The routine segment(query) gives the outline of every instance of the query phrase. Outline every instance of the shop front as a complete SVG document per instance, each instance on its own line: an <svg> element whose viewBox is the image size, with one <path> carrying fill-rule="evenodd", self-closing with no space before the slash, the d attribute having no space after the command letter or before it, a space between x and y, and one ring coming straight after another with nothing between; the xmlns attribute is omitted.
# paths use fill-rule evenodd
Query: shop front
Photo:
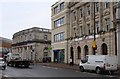
<svg viewBox="0 0 120 79"><path fill-rule="evenodd" d="M64 63L64 58L65 56L64 49L55 49L57 50L53 50L54 56L54 62L57 63Z"/></svg>

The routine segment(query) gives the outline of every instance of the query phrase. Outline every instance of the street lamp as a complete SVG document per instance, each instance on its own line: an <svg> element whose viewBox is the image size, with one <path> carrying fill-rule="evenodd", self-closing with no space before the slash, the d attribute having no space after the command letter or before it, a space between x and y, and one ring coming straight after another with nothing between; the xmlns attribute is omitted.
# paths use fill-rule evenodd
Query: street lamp
<svg viewBox="0 0 120 79"><path fill-rule="evenodd" d="M92 47L93 49L93 53L96 54L96 52L95 52L97 48L96 41L96 33L95 20L95 1L94 4L94 38Z"/></svg>

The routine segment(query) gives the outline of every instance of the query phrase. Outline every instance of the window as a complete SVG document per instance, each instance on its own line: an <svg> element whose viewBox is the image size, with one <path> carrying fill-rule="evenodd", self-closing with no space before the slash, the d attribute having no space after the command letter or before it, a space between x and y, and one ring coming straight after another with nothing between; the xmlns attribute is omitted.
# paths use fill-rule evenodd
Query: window
<svg viewBox="0 0 120 79"><path fill-rule="evenodd" d="M63 1L60 5L60 9L61 11L64 10L64 3Z"/></svg>
<svg viewBox="0 0 120 79"><path fill-rule="evenodd" d="M47 40L47 35L44 35L44 40Z"/></svg>
<svg viewBox="0 0 120 79"><path fill-rule="evenodd" d="M54 9L54 14L58 13L58 7L57 5Z"/></svg>
<svg viewBox="0 0 120 79"><path fill-rule="evenodd" d="M88 5L87 8L87 15L90 15L90 5Z"/></svg>
<svg viewBox="0 0 120 79"><path fill-rule="evenodd" d="M76 12L73 12L73 15L74 19L72 20L76 21Z"/></svg>
<svg viewBox="0 0 120 79"><path fill-rule="evenodd" d="M83 16L83 10L84 9L80 8L80 18L84 17Z"/></svg>
<svg viewBox="0 0 120 79"><path fill-rule="evenodd" d="M95 2L95 12L98 12L99 10L99 2Z"/></svg>
<svg viewBox="0 0 120 79"><path fill-rule="evenodd" d="M60 33L54 35L54 40L55 42L64 40L64 32Z"/></svg>
<svg viewBox="0 0 120 79"><path fill-rule="evenodd" d="M55 27L59 27L64 24L64 17L63 17L59 19L55 21L54 20L54 25Z"/></svg>
<svg viewBox="0 0 120 79"><path fill-rule="evenodd" d="M44 32L49 32L49 30L47 29L43 29Z"/></svg>
<svg viewBox="0 0 120 79"><path fill-rule="evenodd" d="M83 34L83 28L84 27L80 26L81 37Z"/></svg>
<svg viewBox="0 0 120 79"><path fill-rule="evenodd" d="M90 35L90 24L87 24L88 31L88 35Z"/></svg>
<svg viewBox="0 0 120 79"><path fill-rule="evenodd" d="M26 34L24 40L26 41Z"/></svg>
<svg viewBox="0 0 120 79"><path fill-rule="evenodd" d="M106 18L105 21L105 31L109 31L110 29L110 18Z"/></svg>
<svg viewBox="0 0 120 79"><path fill-rule="evenodd" d="M31 33L29 36L29 39L33 38L32 37Z"/></svg>
<svg viewBox="0 0 120 79"><path fill-rule="evenodd" d="M105 8L109 8L110 7L110 3L109 2L105 2Z"/></svg>
<svg viewBox="0 0 120 79"><path fill-rule="evenodd" d="M100 28L99 21L96 21L95 23L96 31L94 32L98 33L100 30Z"/></svg>
<svg viewBox="0 0 120 79"><path fill-rule="evenodd" d="M63 25L64 23L64 17L60 19L60 25Z"/></svg>

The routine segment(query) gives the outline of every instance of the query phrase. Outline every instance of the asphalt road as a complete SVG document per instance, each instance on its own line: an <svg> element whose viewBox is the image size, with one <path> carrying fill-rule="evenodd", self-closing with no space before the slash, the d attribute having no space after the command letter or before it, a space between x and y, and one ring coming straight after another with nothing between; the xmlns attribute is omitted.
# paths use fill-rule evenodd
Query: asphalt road
<svg viewBox="0 0 120 79"><path fill-rule="evenodd" d="M69 69L59 68L55 67L51 67L39 65L37 64L38 65L34 65L29 68L19 68L11 67L7 67L7 69L2 71L2 74L4 78L3 79L9 78L13 78L14 76L14 79L17 78L21 78L19 79L23 78L27 79L28 78L33 78L31 79L35 78L39 78L38 79L42 78L47 79L47 78L51 79L49 78L53 79L55 78L60 79L58 78L65 79L63 78L67 79L65 78L69 79L67 78L71 79L71 78L75 79L79 78L77 79L85 79L89 78L94 79L116 79L114 78L118 79L114 76L106 75L101 75L93 73L83 72L78 71Z"/></svg>

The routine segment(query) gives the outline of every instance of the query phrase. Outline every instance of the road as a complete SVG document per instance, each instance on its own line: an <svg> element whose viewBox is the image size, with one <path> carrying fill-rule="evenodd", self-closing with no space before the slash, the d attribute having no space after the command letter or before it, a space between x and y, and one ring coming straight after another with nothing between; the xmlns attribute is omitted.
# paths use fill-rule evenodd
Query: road
<svg viewBox="0 0 120 79"><path fill-rule="evenodd" d="M44 66L37 64L32 66L29 68L21 68L7 67L7 69L2 71L2 75L5 77L9 78L10 77L18 77L16 78L21 77L25 77L23 78L30 77L35 78L37 77L42 78L40 77L45 77L45 79L50 77L55 77L53 78L57 77L55 78L65 77L73 78L74 79L78 77L78 78L82 78L87 77L84 79L88 78L92 78L93 79L93 78L100 79L98 78L103 79L103 78L106 79L115 79L115 78L114 76L106 75L101 75L93 73L83 72L78 71L69 69L60 68L54 67ZM61 78L63 79L65 78Z"/></svg>

